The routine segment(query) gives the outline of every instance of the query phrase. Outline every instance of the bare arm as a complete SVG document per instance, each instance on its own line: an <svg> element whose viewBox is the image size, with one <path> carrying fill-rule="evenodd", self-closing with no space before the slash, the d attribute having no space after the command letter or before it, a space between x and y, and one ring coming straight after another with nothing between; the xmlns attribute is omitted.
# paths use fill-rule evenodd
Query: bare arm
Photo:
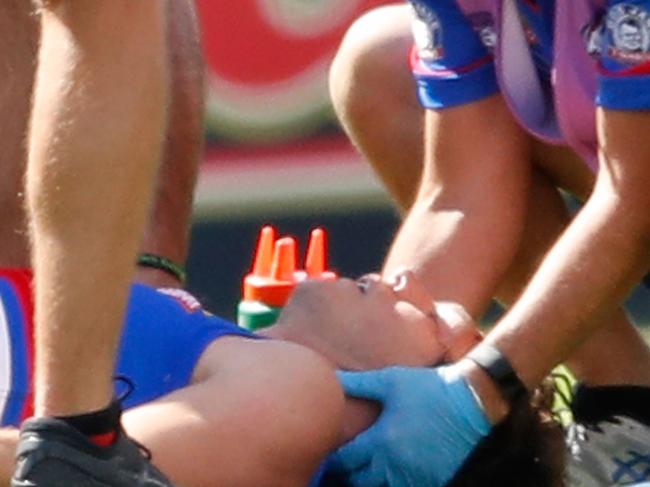
<svg viewBox="0 0 650 487"><path fill-rule="evenodd" d="M613 312L647 270L650 259L650 194L646 186L650 178L650 147L646 140L650 125L650 112L619 112L600 109L598 115L601 169L595 190L588 202L546 258L521 298L487 338L509 357L524 382L530 386L537 384L555 365L560 362L580 343L593 332L594 325ZM535 342L535 347L521 346Z"/></svg>
<svg viewBox="0 0 650 487"><path fill-rule="evenodd" d="M461 302L474 317L484 310L516 253L523 231L530 172L528 138L514 121L501 97L497 95L487 99L466 105L427 114L425 134L425 167L422 183L416 201L398 234L385 266L384 274L389 275L401 266L412 268L436 299Z"/></svg>
<svg viewBox="0 0 650 487"><path fill-rule="evenodd" d="M194 0L168 0L167 5L167 43L170 61L169 69L171 81L167 131L162 162L160 167L150 216L145 229L141 252L161 255L183 265L187 257L193 197L198 168L202 155L203 141L204 93L204 63L199 29ZM180 284L166 273L147 268L138 268L136 280L155 286L176 286Z"/></svg>
<svg viewBox="0 0 650 487"><path fill-rule="evenodd" d="M4 81L0 90L0 135L0 206L2 213L0 220L0 236L2 243L0 250L0 267L29 267L28 239L25 219L23 182L25 165L25 135L27 128L34 75L34 62L38 41L38 19L32 12L33 8L29 0L8 0L0 3L0 74L0 78Z"/></svg>

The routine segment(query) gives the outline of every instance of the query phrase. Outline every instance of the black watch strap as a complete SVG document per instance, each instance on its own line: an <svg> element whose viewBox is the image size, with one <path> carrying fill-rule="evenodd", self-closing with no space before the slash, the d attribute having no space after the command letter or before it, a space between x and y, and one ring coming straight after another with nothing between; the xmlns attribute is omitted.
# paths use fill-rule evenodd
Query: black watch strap
<svg viewBox="0 0 650 487"><path fill-rule="evenodd" d="M466 357L468 359L474 362L484 370L496 384L504 398L511 404L523 396L528 392L525 386L514 370L505 356L495 347L491 345L483 343L474 348Z"/></svg>

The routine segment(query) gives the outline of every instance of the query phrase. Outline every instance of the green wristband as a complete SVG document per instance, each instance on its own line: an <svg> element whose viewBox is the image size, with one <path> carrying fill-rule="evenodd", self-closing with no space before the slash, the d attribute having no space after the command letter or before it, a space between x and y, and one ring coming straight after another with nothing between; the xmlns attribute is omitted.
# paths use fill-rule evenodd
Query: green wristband
<svg viewBox="0 0 650 487"><path fill-rule="evenodd" d="M187 275L184 267L165 257L153 254L145 253L137 255L137 266L152 268L160 270L170 275L179 280L181 284L185 284Z"/></svg>

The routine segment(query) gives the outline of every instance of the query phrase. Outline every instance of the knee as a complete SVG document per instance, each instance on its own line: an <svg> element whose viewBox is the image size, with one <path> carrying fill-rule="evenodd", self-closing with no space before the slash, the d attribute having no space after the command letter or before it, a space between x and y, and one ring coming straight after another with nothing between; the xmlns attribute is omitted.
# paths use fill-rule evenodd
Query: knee
<svg viewBox="0 0 650 487"><path fill-rule="evenodd" d="M407 60L410 47L412 43L410 31L410 14L407 5L381 7L373 10L359 18L348 30L332 63L329 74L329 85L331 100L338 115L345 124L347 119L371 116L377 116L376 110L384 109L389 111L393 101L403 98L404 84L413 86Z"/></svg>

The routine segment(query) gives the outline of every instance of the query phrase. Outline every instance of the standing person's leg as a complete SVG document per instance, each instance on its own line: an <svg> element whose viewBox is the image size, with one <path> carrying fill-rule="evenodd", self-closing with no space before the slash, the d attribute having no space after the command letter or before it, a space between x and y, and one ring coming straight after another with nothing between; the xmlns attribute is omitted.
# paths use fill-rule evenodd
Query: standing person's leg
<svg viewBox="0 0 650 487"><path fill-rule="evenodd" d="M0 3L0 77L2 84L0 91L0 206L2 210L0 220L0 267L20 267L25 268L29 266L29 255L23 192L22 192L25 163L25 141L34 74L35 58L38 40L38 17L33 13L34 9L30 0L7 0Z"/></svg>
<svg viewBox="0 0 650 487"><path fill-rule="evenodd" d="M171 81L169 116L169 126L149 223L145 228L141 251L160 255L182 264L187 255L193 191L203 146L204 87L204 64L197 16L193 0L168 1L168 18L167 43L169 52ZM2 243L0 250L0 267L28 268L30 264L23 186L26 156L26 136L38 46L39 20L36 10L30 0L8 0L0 4L0 68L5 87L0 92L0 206L4 209L0 221L0 236ZM137 274L137 280L154 285L169 286L179 284L166 273L142 267Z"/></svg>
<svg viewBox="0 0 650 487"><path fill-rule="evenodd" d="M137 247L140 242L155 172L160 159L167 101L166 59L163 38L164 13L160 1L97 0L81 6L71 1L48 2L41 10L42 37L31 127L27 176L27 193L33 232L33 258L35 274L37 346L35 411L37 415L68 415L104 408L111 400L114 355Z"/></svg>
<svg viewBox="0 0 650 487"><path fill-rule="evenodd" d="M188 254L191 215L194 190L199 165L203 151L204 89L204 62L201 41L201 35L194 0L167 0L167 43L169 55L169 68L171 83L167 130L163 157L154 194L151 215L145 229L141 252L159 255L183 266ZM168 274L150 268L140 267L136 275L137 280L154 286L176 286L180 283Z"/></svg>
<svg viewBox="0 0 650 487"><path fill-rule="evenodd" d="M382 7L372 11L358 19L348 31L332 64L329 75L329 89L335 112L346 133L354 144L371 164L402 212L406 212L414 201L421 178L424 157L423 142L424 112L417 99L414 81L408 66L408 54L413 42L410 32L411 14L407 6L402 4Z"/></svg>
<svg viewBox="0 0 650 487"><path fill-rule="evenodd" d="M203 60L198 25L193 0L168 1L167 44L170 52L171 98L166 144L153 206L141 248L142 252L159 254L183 265L187 252L193 189L202 152L203 118ZM6 211L0 221L0 232L3 242L0 252L0 267L29 267L27 232L20 230L27 226L23 202L21 197L26 155L25 139L36 59L39 24L35 9L29 0L11 0L0 5L0 21L4 35L0 39L0 67L6 67L7 89L0 92L0 102L3 109L0 118L4 136L0 141L0 198ZM8 478L14 465L12 448L18 435L16 429L0 429L0 478ZM182 284L168 274L155 269L140 267L136 275L136 280L155 286L178 286Z"/></svg>
<svg viewBox="0 0 650 487"><path fill-rule="evenodd" d="M81 481L87 475L60 462L41 458L44 451L56 456L56 446L48 447L48 441L36 442L32 438L50 433L49 441L57 445L55 436L67 427L68 434L93 437L93 445L106 442L123 447L112 452L126 457L123 467L143 471L135 449L118 436L119 420L113 403L112 373L136 251L141 239L155 173L160 158L167 103L166 51L164 42L165 4L157 1L99 0L82 4L64 0L45 2L41 9L41 44L31 122L27 176L27 194L33 236L36 306L35 414L40 417L64 417L64 423L33 422L24 427L14 485L30 484L65 485ZM122 474L104 471L108 485L131 485ZM27 460L41 457L40 463Z"/></svg>

